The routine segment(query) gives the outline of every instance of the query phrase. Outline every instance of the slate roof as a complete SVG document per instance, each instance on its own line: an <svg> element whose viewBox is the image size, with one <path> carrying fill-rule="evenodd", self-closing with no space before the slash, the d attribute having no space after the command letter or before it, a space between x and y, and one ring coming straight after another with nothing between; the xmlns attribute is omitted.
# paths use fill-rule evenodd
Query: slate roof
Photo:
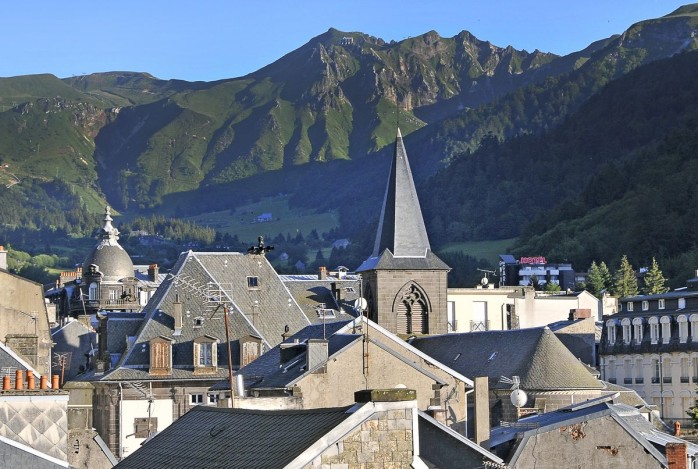
<svg viewBox="0 0 698 469"><path fill-rule="evenodd" d="M5 467L16 469L49 469L68 468L70 467L68 463L57 458L50 456L31 447L4 437L0 435L0 459Z"/></svg>
<svg viewBox="0 0 698 469"><path fill-rule="evenodd" d="M251 388L259 387L266 388L281 388L298 377L298 367L293 370L293 378L285 378L283 369L280 365L280 346L279 344L246 366L240 369L238 373L245 377L245 386ZM320 339L324 337L330 337L347 326L351 321L335 322L326 324L324 328L322 324L310 325L293 335L282 343L286 344L298 342L300 344L304 343L309 339ZM225 380L217 383L210 389L214 391L230 389L229 381ZM329 355L335 353L341 346L338 341L330 345Z"/></svg>
<svg viewBox="0 0 698 469"><path fill-rule="evenodd" d="M214 295L219 295L230 305L229 324L233 364L236 369L239 365L239 339L250 336L262 338L263 349L267 350L280 342L286 325L291 332L298 331L310 323L264 256L235 253L197 253L189 251L181 254L171 273L155 293L143 311L145 317L131 347L125 352L114 370L94 378L106 381L117 380L168 379L200 379L223 378L227 376L227 347L225 343L226 335L222 308L215 309L219 302L209 300ZM194 376L193 340L205 335L218 339L218 368L216 374L204 376ZM171 375L156 377L148 375L149 359L149 341L157 337L164 337L173 341L172 352L173 371ZM175 334L173 310L176 297L182 303L183 327L179 334ZM257 277L257 287L248 288L249 276Z"/></svg>
<svg viewBox="0 0 698 469"><path fill-rule="evenodd" d="M403 139L399 129L396 138L394 154L384 198L375 242L372 254L357 270L357 272L380 269L413 270L451 270L448 266L435 255L431 250Z"/></svg>
<svg viewBox="0 0 698 469"><path fill-rule="evenodd" d="M587 369L560 341L548 327L515 330L462 333L413 338L410 342L413 346L442 363L464 375L472 377L488 376L490 389L509 389L510 385L498 382L501 376L509 377L520 376L521 389L533 391L593 389L603 389L603 384L592 375Z"/></svg>
<svg viewBox="0 0 698 469"><path fill-rule="evenodd" d="M97 348L97 334L80 321L76 320L72 320L63 326L55 328L51 334L51 338L54 344L52 348L52 353L53 371L60 373L60 367L56 366L57 361L55 357L59 354L64 356L66 360L66 367L64 377L64 381L69 381L87 369L87 358L85 354L91 355Z"/></svg>
<svg viewBox="0 0 698 469"><path fill-rule="evenodd" d="M294 411L267 411L196 406L115 467L126 469L137 469L223 467L256 469L284 467L309 447L332 429L351 416L350 407Z"/></svg>
<svg viewBox="0 0 698 469"><path fill-rule="evenodd" d="M15 371L20 370L24 371L31 370L34 374L36 378L40 377L34 368L23 358L13 350L2 342L0 340L0 375L10 375L12 385L14 388Z"/></svg>
<svg viewBox="0 0 698 469"><path fill-rule="evenodd" d="M323 303L326 308L334 310L335 317L325 317L325 322L344 321L353 318L356 314L352 303L360 296L360 282L358 276L351 275L344 279L329 277L321 281L317 275L279 275L280 279L288 289L295 301L311 323L323 323L323 318L316 312ZM341 301L337 302L332 292L333 282L341 291Z"/></svg>

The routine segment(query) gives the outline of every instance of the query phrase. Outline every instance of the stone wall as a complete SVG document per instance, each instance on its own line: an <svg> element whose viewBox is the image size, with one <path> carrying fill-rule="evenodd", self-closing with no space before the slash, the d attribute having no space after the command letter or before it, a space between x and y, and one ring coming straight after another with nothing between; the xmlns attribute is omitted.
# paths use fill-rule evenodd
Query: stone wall
<svg viewBox="0 0 698 469"><path fill-rule="evenodd" d="M403 468L410 467L414 456L413 439L413 409L408 408L376 412L373 416L328 449L312 464L305 467L310 468L339 469L364 468L368 469L391 468Z"/></svg>

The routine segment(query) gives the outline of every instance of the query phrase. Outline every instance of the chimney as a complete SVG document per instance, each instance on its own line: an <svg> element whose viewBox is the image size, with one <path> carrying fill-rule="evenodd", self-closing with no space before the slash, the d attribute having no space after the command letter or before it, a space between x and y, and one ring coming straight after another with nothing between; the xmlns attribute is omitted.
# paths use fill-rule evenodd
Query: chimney
<svg viewBox="0 0 698 469"><path fill-rule="evenodd" d="M432 389L434 393L434 397L430 399L430 403L427 412L429 415L439 422L445 425L447 424L446 415L446 409L442 405L440 396L441 392L440 391L442 386L437 383L432 384Z"/></svg>
<svg viewBox="0 0 698 469"><path fill-rule="evenodd" d="M579 308L577 309L571 309L570 312L569 316L569 320L573 320L590 318L591 316L591 309Z"/></svg>
<svg viewBox="0 0 698 469"><path fill-rule="evenodd" d="M335 299L338 303L342 301L341 287L338 286L337 282L332 282L331 284L331 288L332 294Z"/></svg>
<svg viewBox="0 0 698 469"><path fill-rule="evenodd" d="M475 388L474 392L475 396L474 409L475 443L488 450L490 449L490 425L489 402L489 396L488 377L476 377L474 382Z"/></svg>
<svg viewBox="0 0 698 469"><path fill-rule="evenodd" d="M684 441L683 443L666 443L666 451L667 467L670 469L687 469L688 465L687 456L687 445Z"/></svg>
<svg viewBox="0 0 698 469"><path fill-rule="evenodd" d="M157 280L159 273L159 268L157 264L150 264L148 268L148 276L151 281L157 281Z"/></svg>
<svg viewBox="0 0 698 469"><path fill-rule="evenodd" d="M174 328L174 335L180 335L182 330L183 322L183 317L182 304L179 299L179 295L177 293L175 296L175 300L173 303Z"/></svg>
<svg viewBox="0 0 698 469"><path fill-rule="evenodd" d="M379 402L395 402L414 401L417 399L415 390L404 388L395 388L391 389L369 389L356 391L354 394L355 401L356 403Z"/></svg>
<svg viewBox="0 0 698 469"><path fill-rule="evenodd" d="M319 267L318 278L320 280L325 280L327 277L327 270L325 266L321 266Z"/></svg>
<svg viewBox="0 0 698 469"><path fill-rule="evenodd" d="M308 339L306 346L306 370L309 371L319 367L321 368L315 371L321 373L326 373L326 365L328 358L328 341L324 339Z"/></svg>
<svg viewBox="0 0 698 469"><path fill-rule="evenodd" d="M0 246L0 269L7 270L7 252L4 248L4 246Z"/></svg>

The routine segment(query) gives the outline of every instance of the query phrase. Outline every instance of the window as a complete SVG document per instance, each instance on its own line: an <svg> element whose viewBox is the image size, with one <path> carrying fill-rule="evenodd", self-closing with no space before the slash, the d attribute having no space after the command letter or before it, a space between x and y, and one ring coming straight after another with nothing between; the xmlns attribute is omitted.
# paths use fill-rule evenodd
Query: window
<svg viewBox="0 0 698 469"><path fill-rule="evenodd" d="M671 362L670 358L664 358L662 361L662 371L661 369L662 377L662 382L666 384L672 383Z"/></svg>
<svg viewBox="0 0 698 469"><path fill-rule="evenodd" d="M658 309L662 310L665 309L665 299L659 299L658 302Z"/></svg>
<svg viewBox="0 0 698 469"><path fill-rule="evenodd" d="M678 328L679 330L679 337L680 343L686 343L688 339L688 320L686 315L681 315L677 317Z"/></svg>
<svg viewBox="0 0 698 469"><path fill-rule="evenodd" d="M691 359L692 365L692 379L693 383L698 383L698 357L694 357Z"/></svg>
<svg viewBox="0 0 698 469"><path fill-rule="evenodd" d="M158 431L157 421L157 417L145 417L141 418L134 418L134 437L139 438L147 438L152 435Z"/></svg>
<svg viewBox="0 0 698 469"><path fill-rule="evenodd" d="M631 322L629 318L624 318L621 322L623 338L623 343L627 345L628 344L630 344L631 340Z"/></svg>
<svg viewBox="0 0 698 469"><path fill-rule="evenodd" d="M692 314L689 318L691 325L690 329L692 341L698 341L698 314Z"/></svg>
<svg viewBox="0 0 698 469"><path fill-rule="evenodd" d="M91 300L97 300L98 298L98 288L97 283L93 282L89 284L88 295L88 299Z"/></svg>
<svg viewBox="0 0 698 469"><path fill-rule="evenodd" d="M209 394L208 397L208 404L211 405L215 405L217 402L217 396L213 394Z"/></svg>
<svg viewBox="0 0 698 469"><path fill-rule="evenodd" d="M199 346L199 366L213 366L213 361L212 356L213 358L212 345L214 344L210 343L201 343Z"/></svg>
<svg viewBox="0 0 698 469"><path fill-rule="evenodd" d="M679 298L678 301L678 309L682 309L685 308L685 298Z"/></svg>
<svg viewBox="0 0 698 469"><path fill-rule="evenodd" d="M202 317L195 317L193 321L193 327L196 328L200 328L202 327L204 322L204 318Z"/></svg>
<svg viewBox="0 0 698 469"><path fill-rule="evenodd" d="M643 365L642 358L637 358L635 362L635 383L638 384L644 384Z"/></svg>
<svg viewBox="0 0 698 469"><path fill-rule="evenodd" d="M198 374L215 372L217 367L217 346L218 340L209 336L202 336L194 339L194 373Z"/></svg>
<svg viewBox="0 0 698 469"><path fill-rule="evenodd" d="M657 385L660 381L661 366L659 360L660 359L653 358L652 361L652 373L653 371L652 379L652 383Z"/></svg>
<svg viewBox="0 0 698 469"><path fill-rule="evenodd" d="M633 379L632 378L632 360L630 359L625 359L624 362L624 384L632 384Z"/></svg>
<svg viewBox="0 0 698 469"><path fill-rule="evenodd" d="M671 317L667 316L663 316L660 320L662 331L661 329L662 341L663 344L669 344L671 337Z"/></svg>
<svg viewBox="0 0 698 469"><path fill-rule="evenodd" d="M150 340L150 369L149 371L151 374L166 375L171 373L172 365L171 342L170 338L160 337Z"/></svg>
<svg viewBox="0 0 698 469"><path fill-rule="evenodd" d="M640 344L642 342L643 336L643 331L642 318L634 318L632 322L634 330L634 332L635 340L636 344Z"/></svg>
<svg viewBox="0 0 698 469"><path fill-rule="evenodd" d="M649 308L649 301L645 300L643 300L642 303L642 309L643 311L647 311Z"/></svg>
<svg viewBox="0 0 698 469"><path fill-rule="evenodd" d="M628 308L626 308L628 312L632 312L633 310L633 303L629 301L629 302L626 303L627 307Z"/></svg>
<svg viewBox="0 0 698 469"><path fill-rule="evenodd" d="M607 362L606 367L606 377L607 381L611 383L615 383L616 381L615 364L615 360L611 359L610 358Z"/></svg>
<svg viewBox="0 0 698 469"><path fill-rule="evenodd" d="M193 405L198 405L203 404L204 400L204 398L203 394L198 393L200 394L191 394L190 397L190 404Z"/></svg>
<svg viewBox="0 0 698 469"><path fill-rule="evenodd" d="M611 345L615 344L616 338L616 324L615 326L616 321L613 319L609 319L606 323L607 329L607 333L608 343Z"/></svg>
<svg viewBox="0 0 698 469"><path fill-rule="evenodd" d="M683 383L687 383L690 381L689 376L689 358L687 357L682 357L680 361L681 363L681 373L680 382Z"/></svg>
<svg viewBox="0 0 698 469"><path fill-rule="evenodd" d="M109 300L116 300L118 299L117 290L113 289L109 289Z"/></svg>
<svg viewBox="0 0 698 469"><path fill-rule="evenodd" d="M248 289L258 289L259 287L259 281L258 277L254 276L248 276L247 279L247 283Z"/></svg>
<svg viewBox="0 0 698 469"><path fill-rule="evenodd" d="M653 344L657 344L659 339L659 325L658 318L656 317L650 317L648 323L649 321L650 329L650 333L651 343Z"/></svg>

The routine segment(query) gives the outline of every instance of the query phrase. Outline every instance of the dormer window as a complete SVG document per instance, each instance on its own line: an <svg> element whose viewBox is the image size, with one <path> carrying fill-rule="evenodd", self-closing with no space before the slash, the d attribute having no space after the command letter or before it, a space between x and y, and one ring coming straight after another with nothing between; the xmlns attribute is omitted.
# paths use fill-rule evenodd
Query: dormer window
<svg viewBox="0 0 698 469"><path fill-rule="evenodd" d="M150 364L149 373L153 375L169 375L172 371L172 339L162 336L154 338L150 342Z"/></svg>
<svg viewBox="0 0 698 469"><path fill-rule="evenodd" d="M259 287L259 278L256 276L248 276L247 279L247 283L248 289L258 289Z"/></svg>
<svg viewBox="0 0 698 469"><path fill-rule="evenodd" d="M607 336L609 345L614 345L616 340L616 320L614 319L610 319L606 322L607 332Z"/></svg>
<svg viewBox="0 0 698 469"><path fill-rule="evenodd" d="M632 312L633 310L633 303L629 301L629 302L626 303L626 308L628 312Z"/></svg>
<svg viewBox="0 0 698 469"><path fill-rule="evenodd" d="M671 317L667 316L663 316L660 320L662 328L662 344L668 344L671 338Z"/></svg>
<svg viewBox="0 0 698 469"><path fill-rule="evenodd" d="M217 369L217 349L218 339L207 335L194 338L194 374L200 374L215 373Z"/></svg>
<svg viewBox="0 0 698 469"><path fill-rule="evenodd" d="M196 328L200 328L203 326L204 322L204 318L200 316L193 319L193 327Z"/></svg>
<svg viewBox="0 0 698 469"><path fill-rule="evenodd" d="M642 318L634 318L632 322L634 331L635 340L636 344L640 344L642 342L643 336L643 331Z"/></svg>
<svg viewBox="0 0 698 469"><path fill-rule="evenodd" d="M665 309L665 299L659 299L658 302L658 309L663 310Z"/></svg>
<svg viewBox="0 0 698 469"><path fill-rule="evenodd" d="M686 343L688 339L688 319L685 315L681 315L677 317L678 328L679 330L679 335L680 343Z"/></svg>
<svg viewBox="0 0 698 469"><path fill-rule="evenodd" d="M624 318L621 322L623 338L623 343L627 345L628 344L630 344L631 340L631 322L629 318Z"/></svg>
<svg viewBox="0 0 698 469"><path fill-rule="evenodd" d="M649 301L645 300L643 300L642 303L642 309L643 311L647 311L649 308Z"/></svg>
<svg viewBox="0 0 698 469"><path fill-rule="evenodd" d="M657 344L659 339L659 321L657 317L650 317L648 323L649 321L650 329L650 333L651 343L653 344Z"/></svg>

